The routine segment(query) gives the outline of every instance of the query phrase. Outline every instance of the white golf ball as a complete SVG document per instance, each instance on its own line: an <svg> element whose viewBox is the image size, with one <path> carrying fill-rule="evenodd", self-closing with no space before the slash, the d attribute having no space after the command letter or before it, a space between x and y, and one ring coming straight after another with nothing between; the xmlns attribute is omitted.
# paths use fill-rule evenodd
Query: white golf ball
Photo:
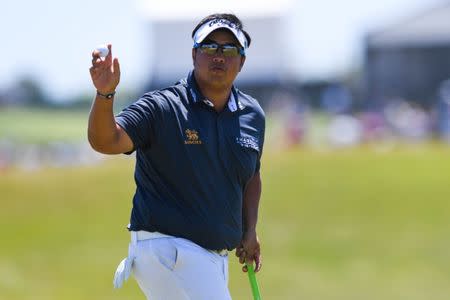
<svg viewBox="0 0 450 300"><path fill-rule="evenodd" d="M99 56L102 57L106 57L108 55L109 51L108 47L105 45L99 45L95 50L99 52Z"/></svg>

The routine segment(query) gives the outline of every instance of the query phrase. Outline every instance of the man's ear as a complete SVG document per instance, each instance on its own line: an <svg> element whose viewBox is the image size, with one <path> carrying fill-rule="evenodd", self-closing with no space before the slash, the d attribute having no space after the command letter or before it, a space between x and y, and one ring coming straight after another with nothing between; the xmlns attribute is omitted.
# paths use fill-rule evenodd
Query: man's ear
<svg viewBox="0 0 450 300"><path fill-rule="evenodd" d="M195 63L196 55L196 49L194 48L192 48L192 55L193 65Z"/></svg>
<svg viewBox="0 0 450 300"><path fill-rule="evenodd" d="M241 56L241 61L239 71L241 71L241 70L244 65L246 58L246 56Z"/></svg>

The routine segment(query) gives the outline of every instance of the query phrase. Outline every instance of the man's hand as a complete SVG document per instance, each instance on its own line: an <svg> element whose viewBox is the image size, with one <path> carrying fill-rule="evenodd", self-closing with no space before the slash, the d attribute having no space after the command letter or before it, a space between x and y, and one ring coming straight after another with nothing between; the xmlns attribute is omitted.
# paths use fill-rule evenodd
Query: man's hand
<svg viewBox="0 0 450 300"><path fill-rule="evenodd" d="M92 54L92 67L89 69L93 84L98 91L103 94L108 94L114 92L120 80L120 68L119 63L117 58L112 59L111 44L108 44L109 54L103 59L101 58L99 51L95 50Z"/></svg>
<svg viewBox="0 0 450 300"><path fill-rule="evenodd" d="M260 245L258 237L255 230L250 230L245 232L241 241L241 242L236 249L236 256L239 257L239 261L242 265L245 262L252 265L254 261L256 265L255 270L256 273L260 270L262 265L261 262ZM247 272L247 267L244 265L242 268L243 272Z"/></svg>

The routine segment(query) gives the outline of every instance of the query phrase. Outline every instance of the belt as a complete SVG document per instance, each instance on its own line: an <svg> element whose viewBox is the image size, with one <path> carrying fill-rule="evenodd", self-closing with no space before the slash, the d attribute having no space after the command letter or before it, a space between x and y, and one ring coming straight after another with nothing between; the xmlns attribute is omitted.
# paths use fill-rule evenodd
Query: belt
<svg viewBox="0 0 450 300"><path fill-rule="evenodd" d="M173 237L159 232L154 232L144 231L140 230L142 231L132 231L132 240L134 234L137 241L138 241L151 239L169 237Z"/></svg>
<svg viewBox="0 0 450 300"><path fill-rule="evenodd" d="M131 237L133 244L137 241L152 239L169 237L173 237L174 236L164 234L159 232L154 232L144 231L140 230L142 231L131 231ZM227 249L222 249L220 250L208 250L221 256L225 256L229 253Z"/></svg>

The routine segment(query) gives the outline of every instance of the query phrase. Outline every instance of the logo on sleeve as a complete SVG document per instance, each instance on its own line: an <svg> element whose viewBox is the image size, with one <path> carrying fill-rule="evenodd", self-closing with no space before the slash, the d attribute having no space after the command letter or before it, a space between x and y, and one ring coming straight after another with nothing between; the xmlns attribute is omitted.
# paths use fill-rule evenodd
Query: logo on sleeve
<svg viewBox="0 0 450 300"><path fill-rule="evenodd" d="M186 129L185 131L186 137L185 144L202 144L202 142L199 138L198 132L195 130Z"/></svg>
<svg viewBox="0 0 450 300"><path fill-rule="evenodd" d="M258 141L255 137L247 136L249 137L238 137L236 138L236 142L243 147L250 148L255 150L259 152L259 148Z"/></svg>

